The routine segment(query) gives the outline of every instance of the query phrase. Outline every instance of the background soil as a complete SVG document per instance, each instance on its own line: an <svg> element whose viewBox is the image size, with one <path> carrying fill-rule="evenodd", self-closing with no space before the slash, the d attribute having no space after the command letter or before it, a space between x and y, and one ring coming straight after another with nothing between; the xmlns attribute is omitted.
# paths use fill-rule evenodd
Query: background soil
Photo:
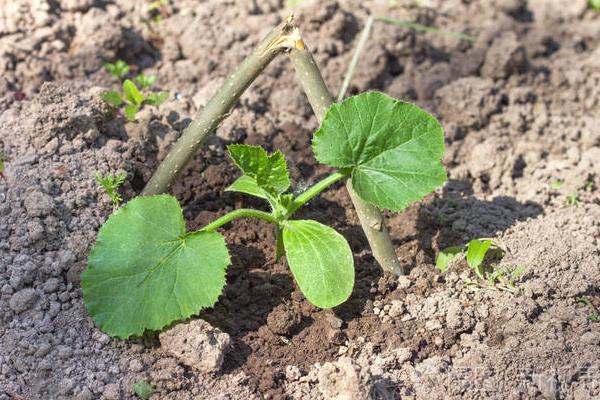
<svg viewBox="0 0 600 400"><path fill-rule="evenodd" d="M400 278L382 275L371 256L344 188L338 184L298 215L331 224L348 239L355 254L357 277L352 299L334 310L319 310L309 305L296 288L285 262L275 262L271 227L254 221L237 221L224 231L232 253L227 287L215 308L200 314L231 345L216 349L225 360L221 369L202 373L177 357L153 335L130 341L113 340L94 327L83 306L78 278L99 227L112 210L108 199L95 187L94 171L129 173L123 191L127 198L135 197L192 116L265 33L291 11L280 1L181 0L164 8L162 23L153 23L145 1L19 0L0 4L0 151L9 157L5 177L0 179L0 399L130 399L133 383L142 378L157 385L153 399L282 399L510 398L583 399L600 397L600 324L589 319L600 306L600 162L600 15L586 8L586 1L524 0L482 1L450 0L396 1L306 1L296 9L297 20L331 89L336 92L367 14L384 15L477 35L476 43L376 24L351 88L354 93L373 88L419 104L438 116L446 129L449 182L426 200L388 218L398 256L410 274ZM313 159L309 140L317 125L288 60L282 56L257 80L172 190L182 203L191 229L238 206L265 207L252 199L222 191L238 174L224 152L230 142L258 144L285 152L298 191L328 172ZM469 287L462 282L472 276L463 264L442 275L433 264L438 250L479 237L496 237L508 250L500 265L525 268L515 293ZM133 124L99 101L99 93L118 84L102 69L102 62L123 58L141 71L158 75L158 86L175 94L160 109L144 109Z"/></svg>

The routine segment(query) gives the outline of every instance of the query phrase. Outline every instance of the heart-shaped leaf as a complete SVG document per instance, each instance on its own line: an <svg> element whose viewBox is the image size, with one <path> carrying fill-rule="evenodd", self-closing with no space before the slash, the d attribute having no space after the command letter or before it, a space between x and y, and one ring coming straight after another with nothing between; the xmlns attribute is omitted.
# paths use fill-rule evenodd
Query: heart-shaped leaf
<svg viewBox="0 0 600 400"><path fill-rule="evenodd" d="M415 105L399 101L382 93L374 92L367 92L333 105L328 111L319 130L314 134L313 147L317 159L324 164L340 168L352 168L352 186L361 198L379 207L399 211L428 194L441 185L447 179L444 167L441 163L444 151L444 137L443 128L435 118Z"/></svg>
<svg viewBox="0 0 600 400"><path fill-rule="evenodd" d="M354 284L354 266L352 252L344 237L331 228L313 220L293 220L285 222L283 230L283 241L287 260L295 279L306 298L314 305L321 308L329 308L337 306L347 300L352 292Z"/></svg>
<svg viewBox="0 0 600 400"><path fill-rule="evenodd" d="M215 232L202 232L186 233L182 211L176 199L168 194L135 198L113 214L101 228L95 245L89 257L87 269L81 274L81 283L86 307L96 323L102 330L110 335L126 338L133 335L141 335L146 329L158 330L176 320L184 319L196 314L203 308L212 306L217 300L225 283L225 269L231 263L223 236Z"/></svg>
<svg viewBox="0 0 600 400"><path fill-rule="evenodd" d="M263 189L270 195L277 196L286 191L290 185L290 181L286 162L282 153L278 151L270 155L261 147L235 144L228 146L228 150L232 159L245 176L249 177L253 180L257 187ZM234 190L242 185L238 183L229 187L229 190ZM251 183L247 179L242 182L246 187ZM253 194L246 191L240 190L246 193Z"/></svg>

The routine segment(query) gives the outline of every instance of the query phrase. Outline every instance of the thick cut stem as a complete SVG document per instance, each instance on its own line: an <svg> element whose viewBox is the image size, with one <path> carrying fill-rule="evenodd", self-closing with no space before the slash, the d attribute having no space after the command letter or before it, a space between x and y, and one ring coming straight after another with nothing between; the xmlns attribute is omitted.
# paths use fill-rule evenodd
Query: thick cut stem
<svg viewBox="0 0 600 400"><path fill-rule="evenodd" d="M354 192L350 182L347 187L360 220L363 229L372 250L374 257L384 270L399 275L403 273L398 259L395 254L393 245L380 210L375 206L364 201ZM318 120L322 121L328 108L333 104L333 99L311 54L306 47L302 40L296 40L296 44L289 53L291 59L311 105Z"/></svg>
<svg viewBox="0 0 600 400"><path fill-rule="evenodd" d="M226 224L236 219L241 218L252 218L261 219L275 224L279 224L279 222L274 216L269 213L258 210L250 209L238 209L228 213L224 215L200 229L200 231L204 231L208 232L213 231Z"/></svg>
<svg viewBox="0 0 600 400"><path fill-rule="evenodd" d="M376 207L366 202L358 196L352 187L352 180L348 179L346 183L346 187L354 205L361 224L366 235L374 256L384 270L391 272L397 275L403 275L401 266L394 249L381 211Z"/></svg>
<svg viewBox="0 0 600 400"><path fill-rule="evenodd" d="M200 147L228 114L241 95L264 69L280 52L293 46L297 31L292 22L292 18L291 17L272 31L242 63L238 68L224 83L218 92L196 116L173 146L144 189L142 195L158 194L167 191L175 179L186 166Z"/></svg>

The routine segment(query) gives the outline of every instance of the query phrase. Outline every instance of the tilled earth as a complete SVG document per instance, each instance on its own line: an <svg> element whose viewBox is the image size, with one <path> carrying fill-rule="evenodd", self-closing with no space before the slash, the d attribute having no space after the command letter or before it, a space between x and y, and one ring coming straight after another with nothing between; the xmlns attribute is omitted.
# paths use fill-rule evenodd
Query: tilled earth
<svg viewBox="0 0 600 400"><path fill-rule="evenodd" d="M272 227L253 221L237 221L224 230L232 255L227 286L216 307L199 315L211 325L193 323L178 329L193 332L197 325L216 333L223 346L212 351L218 366L206 370L177 356L178 349L153 333L131 341L114 340L95 328L82 303L79 276L98 229L113 209L97 186L93 173L127 171L128 177L122 191L127 199L138 194L172 143L226 77L264 35L291 12L282 1L182 0L162 7L160 23L144 1L18 0L0 4L0 152L7 156L5 176L0 178L0 399L131 399L133 383L143 379L157 386L152 399L298 399L499 398L589 399L600 396L600 323L596 322L600 299L600 14L586 8L586 1L524 0L483 1L438 0L408 1L305 1L295 9L296 19L332 91L337 91L368 13L413 21L477 36L476 43L376 23L351 86L351 93L374 89L416 103L438 116L446 129L448 182L442 189L400 214L387 215L398 257L410 274L400 278L383 275L373 260L343 185L334 186L298 214L332 225L347 238L355 254L356 286L350 301L334 310L318 310L300 294L284 261L275 262ZM195 228L236 207L265 207L259 202L224 190L239 174L224 153L227 143L258 144L285 152L298 191L328 172L313 159L309 140L317 125L288 60L281 56L259 78L171 190L183 204L189 228ZM438 250L482 237L495 238L507 251L499 266L524 269L513 293L465 283L475 278L463 262L441 275L433 265ZM132 123L100 101L100 92L119 85L101 66L120 57L141 71L158 75L157 87L173 93L166 105L141 111Z"/></svg>

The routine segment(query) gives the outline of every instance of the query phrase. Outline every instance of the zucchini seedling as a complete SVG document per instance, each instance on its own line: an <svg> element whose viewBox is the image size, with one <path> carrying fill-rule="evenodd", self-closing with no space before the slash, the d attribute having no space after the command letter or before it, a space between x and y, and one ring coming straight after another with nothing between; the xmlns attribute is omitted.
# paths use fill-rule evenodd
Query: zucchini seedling
<svg viewBox="0 0 600 400"><path fill-rule="evenodd" d="M291 183L284 155L279 150L269 155L263 148L246 145L229 145L228 154L243 174L226 189L263 199L269 204L270 212L253 209L235 209L194 232L187 232L181 207L174 197L164 194L137 197L115 212L101 228L81 280L85 304L96 323L105 333L123 338L141 334L146 330L158 330L174 321L187 318L215 304L225 285L225 271L231 261L224 237L217 229L238 218L255 218L273 224L277 232L277 254L285 257L298 286L309 302L320 308L335 307L348 299L354 287L354 266L352 252L345 238L333 229L317 221L292 219L296 211L332 184L348 179L360 200L382 209L401 211L437 188L446 181L446 172L441 162L444 151L444 130L435 118L415 105L399 101L379 92L367 92L332 105L326 112L319 129L314 135L312 145L317 161L337 170L298 195L289 193Z"/></svg>

